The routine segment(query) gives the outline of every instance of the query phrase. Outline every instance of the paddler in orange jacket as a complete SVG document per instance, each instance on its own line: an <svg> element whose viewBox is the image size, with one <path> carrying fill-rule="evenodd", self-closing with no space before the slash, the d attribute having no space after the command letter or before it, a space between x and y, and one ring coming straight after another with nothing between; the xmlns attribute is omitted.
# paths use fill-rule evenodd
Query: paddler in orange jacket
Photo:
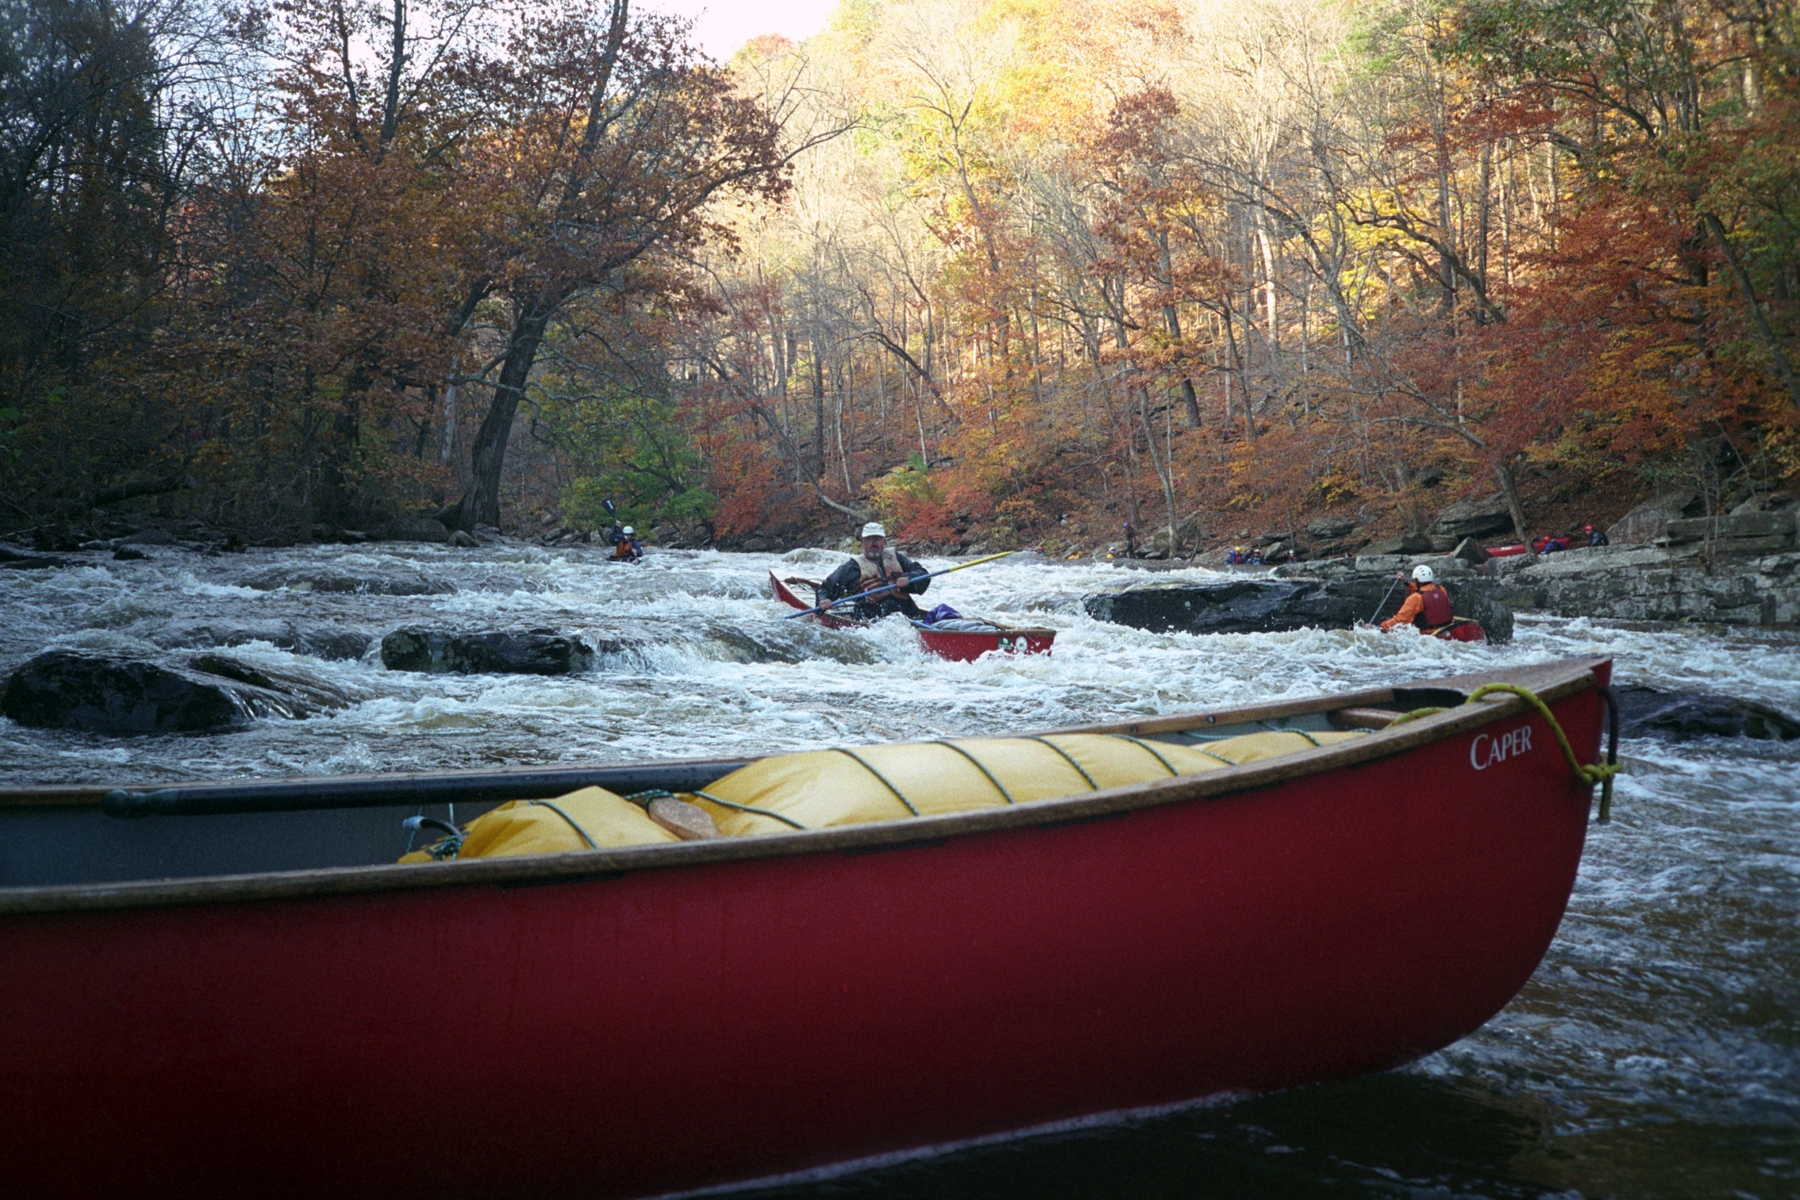
<svg viewBox="0 0 1800 1200"><path fill-rule="evenodd" d="M1396 614L1380 624L1381 630L1388 631L1406 624L1417 625L1422 632L1432 632L1453 622L1454 618L1451 601L1447 590L1435 580L1435 574L1429 566L1421 564L1414 567L1407 585L1408 594Z"/></svg>

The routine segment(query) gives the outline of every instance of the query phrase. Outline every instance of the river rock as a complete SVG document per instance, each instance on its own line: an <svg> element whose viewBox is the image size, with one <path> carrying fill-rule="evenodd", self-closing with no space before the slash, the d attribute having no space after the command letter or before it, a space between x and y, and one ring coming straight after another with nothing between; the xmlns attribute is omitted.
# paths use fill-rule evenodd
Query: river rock
<svg viewBox="0 0 1800 1200"><path fill-rule="evenodd" d="M459 634L407 627L389 634L381 642L381 658L387 669L435 673L484 674L488 673L552 675L571 674L590 668L595 652L581 640L541 629L518 633L499 631Z"/></svg>
<svg viewBox="0 0 1800 1200"><path fill-rule="evenodd" d="M1667 693L1651 687L1626 685L1615 688L1621 712L1620 730L1622 735L1679 738L1712 736L1778 740L1800 739L1800 722L1768 705L1739 698L1693 693Z"/></svg>
<svg viewBox="0 0 1800 1200"><path fill-rule="evenodd" d="M1084 609L1095 618L1155 632L1175 631L1200 634L1272 632L1310 627L1344 628L1395 612L1403 594L1391 575L1355 574L1330 579L1316 578L1233 579L1218 582L1157 584L1134 587L1118 593L1084 597ZM1463 572L1459 578L1446 569L1443 580L1453 596L1457 614L1478 620L1494 643L1510 641L1514 629L1511 610L1493 598L1494 584Z"/></svg>
<svg viewBox="0 0 1800 1200"><path fill-rule="evenodd" d="M200 733L240 728L249 723L250 712L222 682L140 661L116 659L67 651L52 651L28 660L11 673L0 696L0 713L25 726L74 729L109 734Z"/></svg>
<svg viewBox="0 0 1800 1200"><path fill-rule="evenodd" d="M1438 548L1448 549L1466 538L1484 539L1513 534L1513 522L1510 510L1500 495L1488 499L1458 502L1447 506L1425 532Z"/></svg>
<svg viewBox="0 0 1800 1200"><path fill-rule="evenodd" d="M231 690L256 716L307 717L343 708L351 702L349 697L329 683L295 672L257 667L227 655L216 653L202 653L189 658L188 665L197 671L233 681L244 686Z"/></svg>
<svg viewBox="0 0 1800 1200"><path fill-rule="evenodd" d="M21 569L49 569L76 565L73 560L55 557L22 553L5 546L0 546L0 568Z"/></svg>
<svg viewBox="0 0 1800 1200"><path fill-rule="evenodd" d="M1607 530L1611 542L1618 544L1648 544L1660 536L1670 522L1678 519L1700 515L1704 508L1703 499L1693 490L1677 490L1658 495L1638 506Z"/></svg>
<svg viewBox="0 0 1800 1200"><path fill-rule="evenodd" d="M1715 562L1709 571L1700 564L1701 542L1667 547L1629 546L1581 547L1543 557L1529 556L1492 560L1500 600L1514 607L1541 610L1562 616L1655 621L1690 621L1757 626L1800 624L1800 552Z"/></svg>
<svg viewBox="0 0 1800 1200"><path fill-rule="evenodd" d="M260 641L294 653L329 660L347 661L361 658L373 642L372 636L343 626L303 623L271 619L223 623L207 621L173 621L162 625L148 635L155 644L166 649L230 647Z"/></svg>
<svg viewBox="0 0 1800 1200"><path fill-rule="evenodd" d="M352 593L395 596L452 594L457 590L453 584L426 575L421 571L402 569L389 573L358 572L319 566L291 567L283 566L262 571L244 580L244 586L260 590L284 589L322 593Z"/></svg>

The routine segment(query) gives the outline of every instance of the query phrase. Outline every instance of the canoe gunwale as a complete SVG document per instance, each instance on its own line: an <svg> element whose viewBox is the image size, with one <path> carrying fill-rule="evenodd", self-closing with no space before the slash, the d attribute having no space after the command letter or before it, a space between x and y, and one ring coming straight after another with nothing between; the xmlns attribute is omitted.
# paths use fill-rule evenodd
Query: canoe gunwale
<svg viewBox="0 0 1800 1200"><path fill-rule="evenodd" d="M1088 821L1189 802L1235 796L1295 780L1382 761L1531 711L1523 698L1502 693L1360 737L1237 766L1026 804L797 832L507 858L325 868L267 873L0 889L0 916L321 898L362 893L462 887L499 887L584 882L649 871L814 854L899 850L922 843ZM1412 687L1369 690L1272 704L1053 730L1049 733L1119 733L1142 736L1263 721L1350 708L1406 707L1413 696L1451 691L1465 695L1478 685L1506 679L1530 688L1549 703L1601 685L1594 672L1604 659L1581 659L1433 681Z"/></svg>

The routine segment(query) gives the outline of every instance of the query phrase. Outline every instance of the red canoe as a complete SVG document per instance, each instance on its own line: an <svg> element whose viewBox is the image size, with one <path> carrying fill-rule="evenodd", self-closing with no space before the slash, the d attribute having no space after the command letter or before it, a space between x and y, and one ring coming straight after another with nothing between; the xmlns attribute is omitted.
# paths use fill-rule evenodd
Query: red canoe
<svg viewBox="0 0 1800 1200"><path fill-rule="evenodd" d="M1050 654L1056 631L1048 628L996 626L983 629L950 629L913 622L924 649L935 655L955 661L972 661L989 652L1036 654ZM793 608L805 610L816 606L802 601L788 585L807 581L781 579L771 570L770 579L775 596ZM848 628L864 624L856 620L827 613L817 613L812 617L830 628Z"/></svg>
<svg viewBox="0 0 1800 1200"><path fill-rule="evenodd" d="M1597 756L1610 663L1601 659L1097 727L1148 749L1270 728L1369 731L1292 754L1065 797L842 827L519 857L395 865L407 814L469 816L501 797L553 797L590 783L625 792L696 789L743 760L203 785L161 792L65 787L0 791L0 1056L8 1190L30 1198L254 1191L299 1196L632 1196L735 1180L1100 1113L1315 1082L1388 1068L1452 1043L1495 1015L1535 970L1562 917L1584 844L1593 787L1561 751L1550 719L1512 693L1467 700L1473 687L1499 678L1532 689L1585 764Z"/></svg>

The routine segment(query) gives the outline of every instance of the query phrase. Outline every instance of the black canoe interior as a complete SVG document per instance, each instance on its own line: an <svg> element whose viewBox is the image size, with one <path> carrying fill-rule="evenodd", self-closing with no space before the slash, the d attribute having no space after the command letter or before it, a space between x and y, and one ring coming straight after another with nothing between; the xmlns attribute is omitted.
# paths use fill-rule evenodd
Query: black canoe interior
<svg viewBox="0 0 1800 1200"><path fill-rule="evenodd" d="M98 884L390 864L401 855L437 839L432 829L408 829L406 819L421 816L460 826L505 800L555 797L594 784L625 795L654 790L677 792L702 788L750 759L456 773L279 780L230 785L202 784L156 789L45 788L0 790L0 888ZM1085 727L1192 745L1268 729L1318 730L1381 727L1401 712L1420 707L1459 705L1465 692L1425 686L1127 724Z"/></svg>

